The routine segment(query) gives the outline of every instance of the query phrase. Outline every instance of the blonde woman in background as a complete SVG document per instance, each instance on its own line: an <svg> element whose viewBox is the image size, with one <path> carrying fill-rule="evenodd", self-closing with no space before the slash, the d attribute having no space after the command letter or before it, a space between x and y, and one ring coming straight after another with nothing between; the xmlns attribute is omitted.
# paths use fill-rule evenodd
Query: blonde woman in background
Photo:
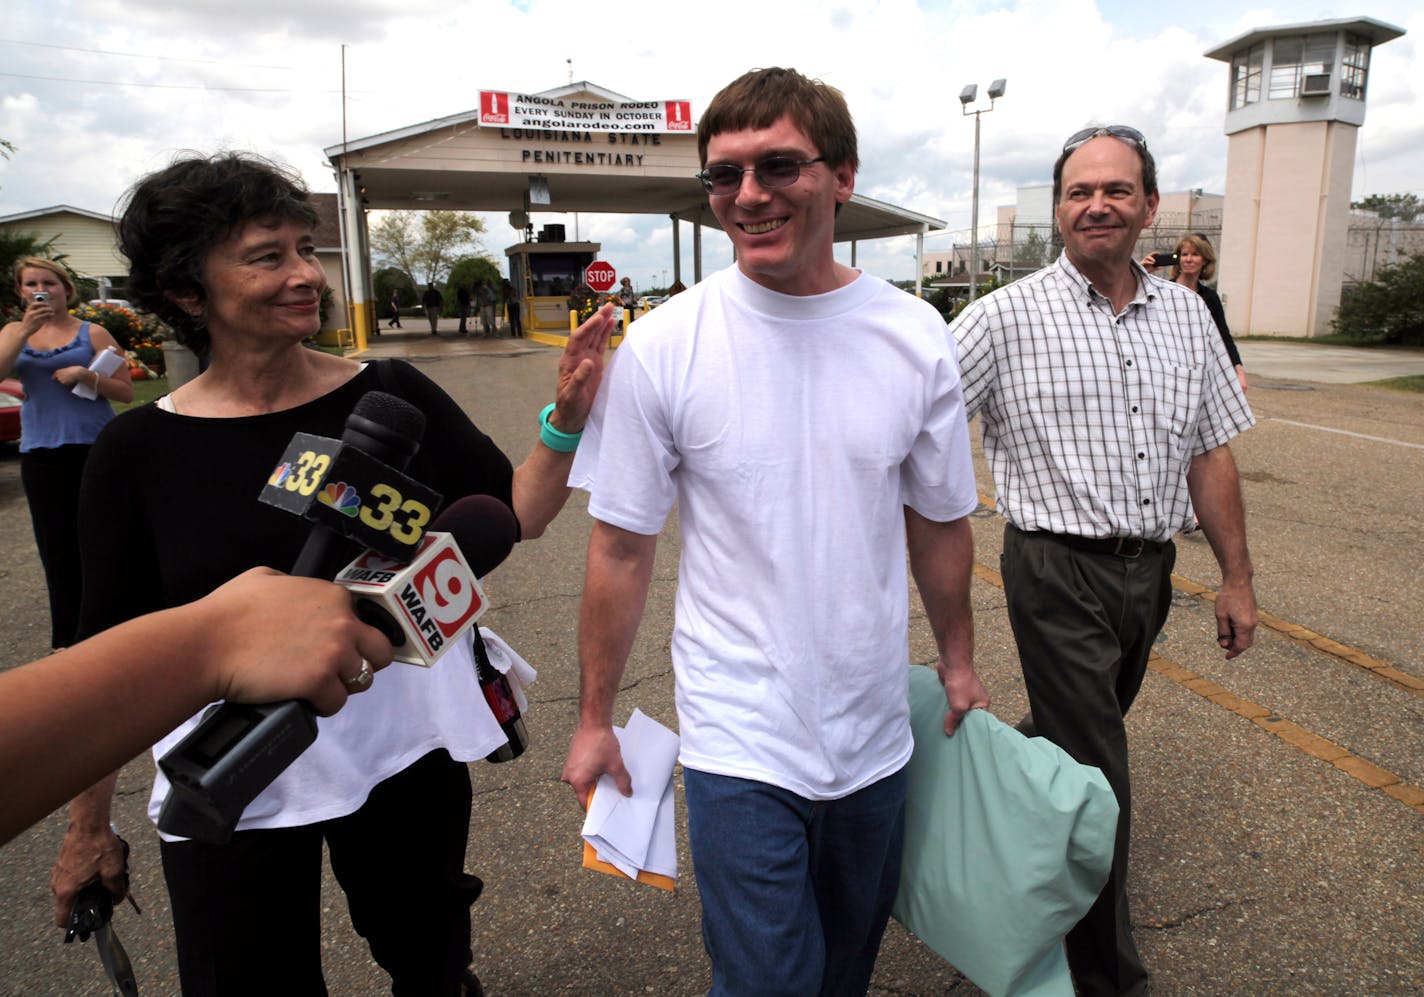
<svg viewBox="0 0 1424 997"><path fill-rule="evenodd" d="M1217 257L1207 237L1200 232L1182 237L1175 248L1176 261L1172 266L1171 278L1177 283L1196 291L1204 300L1214 320L1243 391L1247 391L1247 381L1239 351L1229 330L1222 302L1215 289L1202 282L1213 280L1216 272ZM1143 265L1150 273L1157 269L1154 253L1143 260Z"/></svg>
<svg viewBox="0 0 1424 997"><path fill-rule="evenodd" d="M78 515L80 483L92 443L114 414L109 401L130 402L134 392L127 364L105 378L88 368L97 353L118 345L103 327L78 320L67 311L78 297L68 272L58 263L35 256L19 259L14 268L15 287L25 308L22 318L0 328L0 377L14 371L26 393L21 412L21 475L49 595L52 648L61 648L73 643L80 608L81 572ZM92 389L98 397L81 397L72 390L80 383Z"/></svg>

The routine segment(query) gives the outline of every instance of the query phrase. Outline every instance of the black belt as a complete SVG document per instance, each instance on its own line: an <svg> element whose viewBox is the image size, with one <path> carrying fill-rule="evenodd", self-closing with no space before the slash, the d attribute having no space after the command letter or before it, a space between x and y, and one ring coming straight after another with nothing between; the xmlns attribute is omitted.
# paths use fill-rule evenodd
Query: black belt
<svg viewBox="0 0 1424 997"><path fill-rule="evenodd" d="M1127 558L1136 558L1145 553L1155 553L1164 547L1166 543L1134 537L1089 538L1080 536L1042 531L1031 531L1028 535L1042 537L1053 540L1073 549L1092 553L1107 554Z"/></svg>

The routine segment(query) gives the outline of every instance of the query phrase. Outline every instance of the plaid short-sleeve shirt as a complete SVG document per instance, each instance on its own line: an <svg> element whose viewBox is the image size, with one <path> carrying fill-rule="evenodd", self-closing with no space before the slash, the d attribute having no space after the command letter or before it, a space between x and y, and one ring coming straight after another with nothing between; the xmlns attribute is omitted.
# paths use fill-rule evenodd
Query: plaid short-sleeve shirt
<svg viewBox="0 0 1424 997"><path fill-rule="evenodd" d="M1165 541L1192 521L1185 474L1193 457L1223 444L1255 423L1209 312L1199 296L1189 289L1148 275L1137 266L1138 294L1120 313L1114 313L1111 301L1097 292L1064 254L1051 266L988 295L965 310L950 328L958 344L966 411L981 416L985 452L995 482L997 510L1018 528L1100 538L1125 536Z"/></svg>

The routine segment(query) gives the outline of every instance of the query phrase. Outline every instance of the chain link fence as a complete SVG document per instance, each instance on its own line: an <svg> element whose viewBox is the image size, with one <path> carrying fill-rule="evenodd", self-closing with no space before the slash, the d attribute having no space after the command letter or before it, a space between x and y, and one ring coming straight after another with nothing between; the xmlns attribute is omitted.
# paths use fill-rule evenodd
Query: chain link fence
<svg viewBox="0 0 1424 997"><path fill-rule="evenodd" d="M1062 242L1053 223L1014 223L1000 224L994 236L981 236L978 244L979 280L997 286L1020 279L1053 262L1062 250ZM1344 284L1348 287L1374 281L1378 269L1401 261L1407 256L1424 250L1424 222L1407 222L1354 215L1348 230L1343 263ZM1157 250L1171 250L1185 234L1203 234L1220 253L1222 221L1220 211L1199 211L1191 213L1160 213L1138 238L1134 256L1139 260ZM947 285L954 294L968 289L972 231L965 229L947 233L951 249L927 252L925 279L933 284ZM1218 263L1219 269L1230 266L1230 260L1223 256Z"/></svg>
<svg viewBox="0 0 1424 997"><path fill-rule="evenodd" d="M1346 288L1374 282L1378 269L1403 261L1406 257L1424 251L1424 221L1405 222L1398 219L1366 218L1355 216L1348 231L1344 261L1344 281Z"/></svg>

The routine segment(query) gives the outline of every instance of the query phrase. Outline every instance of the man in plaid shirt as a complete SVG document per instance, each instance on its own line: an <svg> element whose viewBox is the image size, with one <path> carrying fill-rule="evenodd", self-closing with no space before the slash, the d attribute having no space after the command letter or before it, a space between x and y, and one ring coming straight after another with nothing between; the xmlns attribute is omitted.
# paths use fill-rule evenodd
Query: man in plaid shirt
<svg viewBox="0 0 1424 997"><path fill-rule="evenodd" d="M1151 649L1169 611L1175 534L1197 519L1220 565L1222 581L1215 607L1218 642L1231 659L1252 645L1257 615L1237 472L1227 441L1255 423L1205 303L1189 289L1149 276L1133 259L1137 238L1155 214L1159 199L1153 159L1140 132L1125 126L1086 128L1069 139L1054 167L1054 213L1066 250L1055 263L970 305L955 322L966 410L981 416L985 452L995 481L997 510L1006 520L1001 571L1031 708L1030 725L1081 762L1101 768L1118 796L1120 814L1112 872L1096 904L1066 938L1070 963L1080 995L1145 993L1148 976L1132 939L1126 894L1131 799L1124 717L1141 685Z"/></svg>

